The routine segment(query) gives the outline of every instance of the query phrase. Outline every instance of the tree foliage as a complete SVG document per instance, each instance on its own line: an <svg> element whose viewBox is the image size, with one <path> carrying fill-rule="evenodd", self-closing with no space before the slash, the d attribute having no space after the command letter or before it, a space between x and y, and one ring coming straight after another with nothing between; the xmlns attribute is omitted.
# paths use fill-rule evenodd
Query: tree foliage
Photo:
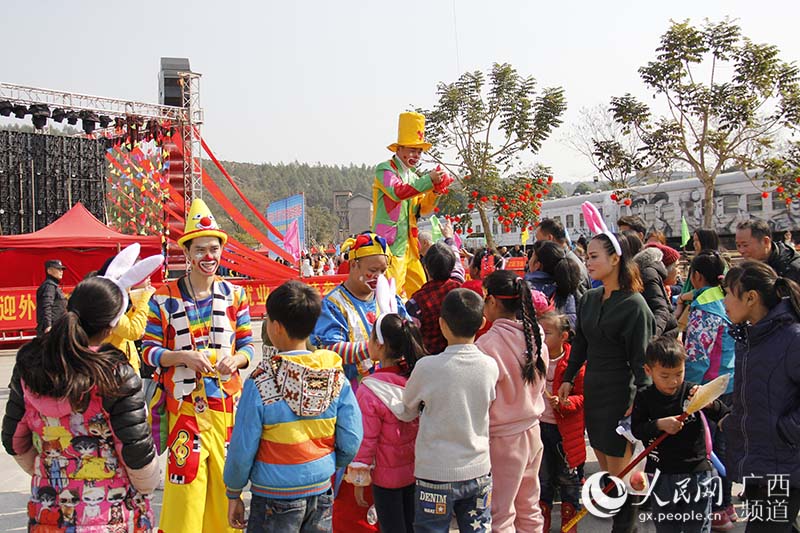
<svg viewBox="0 0 800 533"><path fill-rule="evenodd" d="M519 199L519 187L530 183L533 196L528 209L514 209L513 221L505 227L532 225L537 218L543 192L546 188L543 167L524 165L523 158L537 153L554 128L559 125L566 105L562 87L546 88L537 93L535 78L521 76L510 64L494 64L488 75L478 71L464 73L453 83L440 83L437 89L438 102L432 110L418 110L426 115L426 134L433 147L429 153L432 158L449 170L458 183L452 190L461 189L469 201L468 209L478 209L483 227L491 227L487 213L491 211L511 213L511 204L504 210L500 197ZM494 247L491 233L487 231L487 245Z"/></svg>
<svg viewBox="0 0 800 533"><path fill-rule="evenodd" d="M660 98L668 111L662 116L656 116L649 106L630 94L611 99L610 111L625 135L634 135L638 142L637 150L644 158L636 164L651 169L689 168L705 187L704 224L710 227L713 213L713 191L716 178L724 168L734 166L750 170L764 164L764 160L773 154L781 132L796 129L800 121L800 90L797 65L780 60L778 48L773 45L755 43L743 36L739 26L727 20L694 26L687 21L673 23L661 38L655 59L639 69L640 77L655 99ZM616 146L609 144L601 147L607 164L623 166L630 164L628 158L615 156Z"/></svg>

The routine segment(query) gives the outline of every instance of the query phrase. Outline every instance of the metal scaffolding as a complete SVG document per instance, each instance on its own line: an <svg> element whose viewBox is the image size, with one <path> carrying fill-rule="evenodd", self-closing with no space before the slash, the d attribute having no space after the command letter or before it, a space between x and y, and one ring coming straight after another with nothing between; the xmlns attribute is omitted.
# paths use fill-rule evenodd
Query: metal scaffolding
<svg viewBox="0 0 800 533"><path fill-rule="evenodd" d="M200 129L203 122L203 112L200 106L200 96L199 87L201 74L192 72L179 72L185 121L181 123L183 147L183 156L185 213L189 213L192 201L196 198L202 198L202 150Z"/></svg>
<svg viewBox="0 0 800 533"><path fill-rule="evenodd" d="M66 92L6 83L0 83L0 101L7 101L28 106L34 104L43 104L53 108L62 108L66 110L83 111L89 111L113 117L134 116L149 119L166 120L180 124L186 121L185 110L179 107L167 106Z"/></svg>

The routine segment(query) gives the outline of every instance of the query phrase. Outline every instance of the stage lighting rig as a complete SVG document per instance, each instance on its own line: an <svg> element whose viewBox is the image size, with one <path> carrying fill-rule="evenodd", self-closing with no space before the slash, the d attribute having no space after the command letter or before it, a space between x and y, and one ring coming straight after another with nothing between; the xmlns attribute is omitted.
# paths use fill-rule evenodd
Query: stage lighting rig
<svg viewBox="0 0 800 533"><path fill-rule="evenodd" d="M104 115L100 115L99 118L99 123L101 128L104 129L108 127L111 123L112 122L112 118L108 116Z"/></svg>
<svg viewBox="0 0 800 533"><path fill-rule="evenodd" d="M9 117L13 109L13 105L8 101L4 101L0 102L0 116Z"/></svg>
<svg viewBox="0 0 800 533"><path fill-rule="evenodd" d="M60 123L63 121L67 114L65 110L61 108L56 108L52 113L51 117L54 122Z"/></svg>
<svg viewBox="0 0 800 533"><path fill-rule="evenodd" d="M43 129L47 122L47 120L51 115L50 109L47 105L41 104L34 104L30 106L29 111L32 116L32 120L33 124L36 129Z"/></svg>
<svg viewBox="0 0 800 533"><path fill-rule="evenodd" d="M95 129L97 123L100 119L96 113L92 111L83 111L79 114L82 121L84 131L87 135L92 133Z"/></svg>
<svg viewBox="0 0 800 533"><path fill-rule="evenodd" d="M66 113L66 118L69 125L76 125L79 118L78 112L74 111L70 111Z"/></svg>
<svg viewBox="0 0 800 533"><path fill-rule="evenodd" d="M20 119L24 118L28 111L27 107L23 105L15 105L13 109L16 118Z"/></svg>

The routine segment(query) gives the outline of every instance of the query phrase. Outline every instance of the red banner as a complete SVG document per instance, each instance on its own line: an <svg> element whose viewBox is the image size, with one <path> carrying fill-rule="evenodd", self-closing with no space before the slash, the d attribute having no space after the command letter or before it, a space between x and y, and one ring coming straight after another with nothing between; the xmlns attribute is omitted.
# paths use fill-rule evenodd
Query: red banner
<svg viewBox="0 0 800 533"><path fill-rule="evenodd" d="M524 274L525 266L527 259L524 257L511 257L506 259L505 269L513 271L521 276Z"/></svg>
<svg viewBox="0 0 800 533"><path fill-rule="evenodd" d="M0 288L0 340L4 337L16 337L25 332L30 333L36 329L36 295L37 287L24 287L20 288ZM250 311L252 319L262 319L265 315L265 307L267 298L272 290L283 282L256 280L230 279L232 283L244 287L250 301ZM318 276L301 279L306 283L319 290L321 295L325 296L338 285L347 279L347 275L336 275L332 276ZM71 292L74 287L64 287L65 293Z"/></svg>

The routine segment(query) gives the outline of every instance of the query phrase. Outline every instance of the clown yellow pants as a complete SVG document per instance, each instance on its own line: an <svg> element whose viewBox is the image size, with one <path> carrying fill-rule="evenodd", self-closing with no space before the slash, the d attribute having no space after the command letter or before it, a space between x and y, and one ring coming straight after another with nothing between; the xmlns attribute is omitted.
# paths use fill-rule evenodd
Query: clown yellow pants
<svg viewBox="0 0 800 533"><path fill-rule="evenodd" d="M234 532L239 531L229 527L227 517L228 503L223 477L226 438L233 421L232 402L226 402L226 413L221 410L221 402L217 400L219 411L202 405L202 413L196 413L194 404L186 400L182 403L178 415L170 413L168 462L159 527L159 532L167 533Z"/></svg>
<svg viewBox="0 0 800 533"><path fill-rule="evenodd" d="M397 290L398 294L405 300L411 297L427 281L422 264L416 254L407 253L402 257L393 256L387 272L388 277L396 280Z"/></svg>

